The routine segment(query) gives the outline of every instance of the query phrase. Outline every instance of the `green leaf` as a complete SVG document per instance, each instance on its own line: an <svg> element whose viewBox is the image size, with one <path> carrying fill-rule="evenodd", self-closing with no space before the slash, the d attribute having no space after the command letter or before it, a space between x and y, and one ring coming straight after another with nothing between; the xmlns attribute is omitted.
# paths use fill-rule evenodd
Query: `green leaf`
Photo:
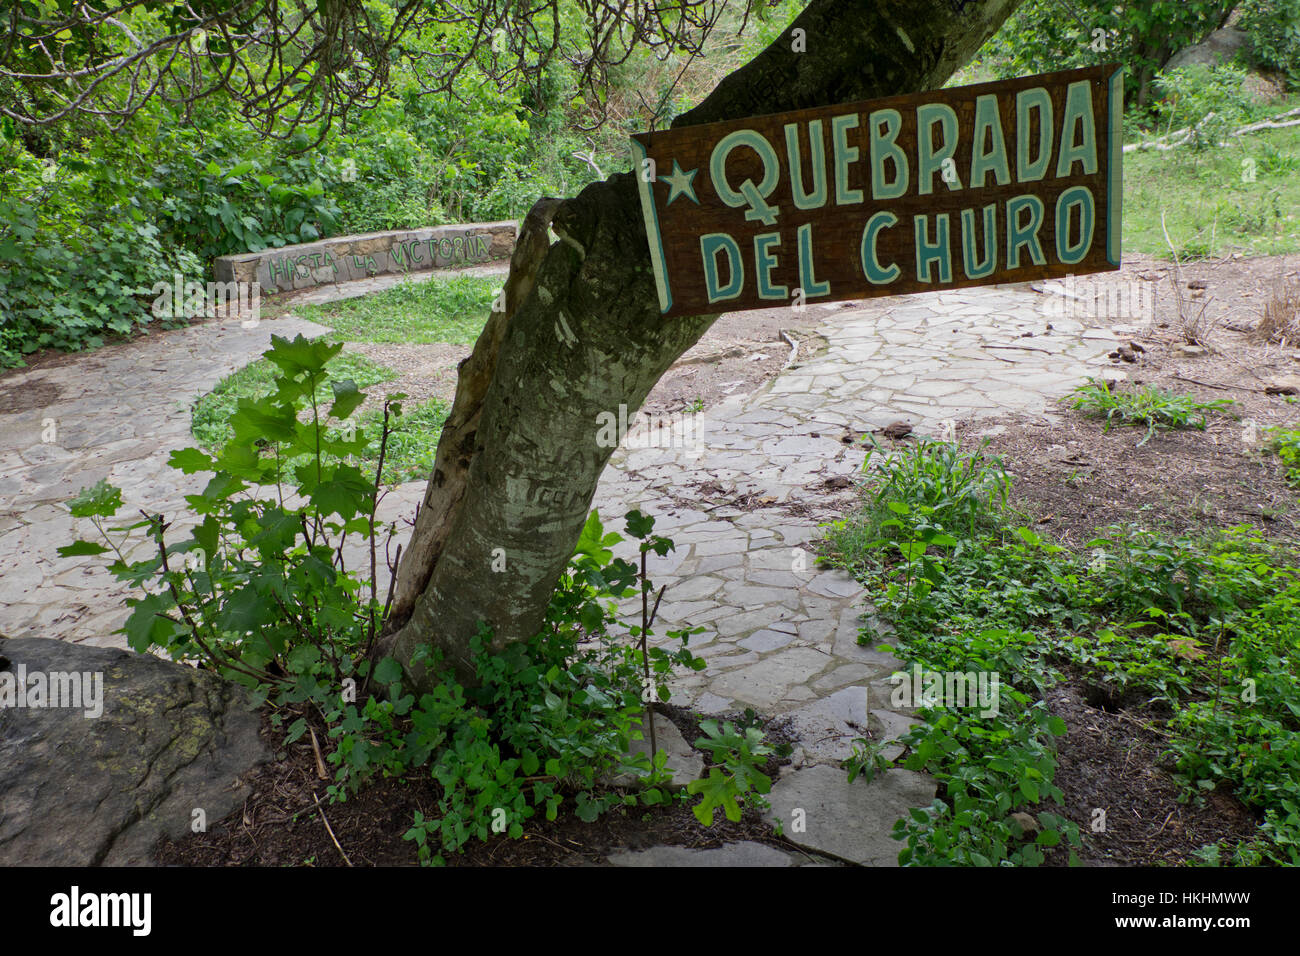
<svg viewBox="0 0 1300 956"><path fill-rule="evenodd" d="M338 355L344 345L340 342L332 344L321 339L308 340L300 333L291 341L276 335L272 335L272 348L263 354L267 359L290 375L295 375L303 372L320 373L328 361Z"/></svg>
<svg viewBox="0 0 1300 956"><path fill-rule="evenodd" d="M173 451L168 460L169 465L187 475L199 472L208 472L216 470L216 463L214 459L197 448L186 448Z"/></svg>
<svg viewBox="0 0 1300 956"><path fill-rule="evenodd" d="M380 684L385 686L402 680L403 676L402 666L393 658L385 656L375 667L373 674L375 680Z"/></svg>
<svg viewBox="0 0 1300 956"><path fill-rule="evenodd" d="M741 817L741 809L736 800L738 793L735 778L725 775L715 766L707 779L698 779L691 781L687 788L688 792L702 796L701 802L692 809L700 823L711 827L714 817L714 809L721 807L727 819L737 822Z"/></svg>
<svg viewBox="0 0 1300 956"><path fill-rule="evenodd" d="M133 609L123 628L130 647L140 653L146 653L153 644L165 644L166 640L177 629L177 623L164 615L176 605L169 593L147 594L141 599L128 599L128 603L132 603Z"/></svg>
<svg viewBox="0 0 1300 956"><path fill-rule="evenodd" d="M89 556L98 555L107 552L108 548L102 545L79 539L72 544L59 547L56 552L62 557Z"/></svg>
<svg viewBox="0 0 1300 956"><path fill-rule="evenodd" d="M311 489L308 496L314 505L319 508L322 514L336 514L346 522L361 512L367 511L373 486L356 467L342 464L334 470L333 476Z"/></svg>
<svg viewBox="0 0 1300 956"><path fill-rule="evenodd" d="M341 420L348 418L356 408L364 402L365 394L359 390L354 380L350 379L339 381L331 381L331 386L335 396L335 400L329 411L330 416Z"/></svg>
<svg viewBox="0 0 1300 956"><path fill-rule="evenodd" d="M640 539L647 537L653 531L654 518L643 515L639 510L632 510L626 516L626 531L635 538Z"/></svg>
<svg viewBox="0 0 1300 956"><path fill-rule="evenodd" d="M102 479L94 485L84 488L67 503L70 511L74 517L112 517L122 505L121 489L108 483L106 479Z"/></svg>

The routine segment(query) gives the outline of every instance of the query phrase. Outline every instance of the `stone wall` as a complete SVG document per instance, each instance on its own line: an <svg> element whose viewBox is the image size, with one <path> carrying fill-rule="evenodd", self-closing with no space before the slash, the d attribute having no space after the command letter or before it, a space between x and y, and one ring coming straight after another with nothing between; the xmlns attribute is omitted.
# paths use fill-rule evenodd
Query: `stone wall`
<svg viewBox="0 0 1300 956"><path fill-rule="evenodd" d="M258 282L263 292L288 291L383 274L434 270L510 259L517 235L514 222L500 221L336 237L316 242L216 258L214 268L217 281Z"/></svg>

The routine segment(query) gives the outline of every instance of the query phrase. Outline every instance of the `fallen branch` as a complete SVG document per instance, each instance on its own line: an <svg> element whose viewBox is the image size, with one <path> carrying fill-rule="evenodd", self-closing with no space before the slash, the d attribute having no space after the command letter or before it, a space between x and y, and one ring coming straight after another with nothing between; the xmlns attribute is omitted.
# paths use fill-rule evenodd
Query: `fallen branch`
<svg viewBox="0 0 1300 956"><path fill-rule="evenodd" d="M314 729L309 727L310 739L315 759L318 777L320 780L329 780L328 774L322 757L322 753Z"/></svg>
<svg viewBox="0 0 1300 956"><path fill-rule="evenodd" d="M1215 115L1212 111L1193 127L1187 127L1154 139L1138 143L1127 144L1123 148L1124 153L1152 149L1165 151L1174 149L1187 143L1191 139L1192 134ZM1235 137L1262 130L1300 126L1300 119L1283 122L1277 122L1291 116L1300 116L1300 107L1275 116L1271 119L1248 125L1226 134L1227 137ZM1227 145L1226 139L1216 145Z"/></svg>
<svg viewBox="0 0 1300 956"><path fill-rule="evenodd" d="M319 814L330 838L348 867L353 867L353 865L337 839L327 818L322 807L318 796L313 793L313 797Z"/></svg>
<svg viewBox="0 0 1300 956"><path fill-rule="evenodd" d="M783 366L783 368L787 368L795 362L797 356L799 344L798 340L789 335L785 330L779 330L779 337L792 347L789 356Z"/></svg>
<svg viewBox="0 0 1300 956"><path fill-rule="evenodd" d="M1212 383L1208 383L1174 374L1173 378L1178 380L1205 387L1226 390L1237 390L1251 392L1257 392L1261 390L1236 386L1232 386Z"/></svg>

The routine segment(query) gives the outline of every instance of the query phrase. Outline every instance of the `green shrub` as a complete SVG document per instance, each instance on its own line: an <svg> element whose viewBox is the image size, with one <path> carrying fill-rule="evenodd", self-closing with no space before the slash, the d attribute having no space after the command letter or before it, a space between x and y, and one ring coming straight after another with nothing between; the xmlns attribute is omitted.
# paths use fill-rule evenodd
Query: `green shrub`
<svg viewBox="0 0 1300 956"><path fill-rule="evenodd" d="M1166 130L1190 129L1186 145L1195 152L1218 146L1232 131L1244 124L1251 114L1251 104L1242 86L1247 75L1242 67L1226 64L1208 66L1195 64L1157 74L1157 83L1163 98L1156 106L1156 113Z"/></svg>
<svg viewBox="0 0 1300 956"><path fill-rule="evenodd" d="M71 350L100 347L111 335L125 335L156 320L151 311L154 284L161 281L171 285L178 273L185 282L202 274L198 260L189 252L162 244L156 225L118 217L115 210L91 208L83 212L88 218L102 217L93 231L51 221L39 198L32 202L0 196L0 311L6 320L0 324L0 368L22 364L23 356L44 348ZM164 328L184 323L177 320L158 320Z"/></svg>
<svg viewBox="0 0 1300 956"><path fill-rule="evenodd" d="M1283 74L1290 89L1300 88L1300 0L1247 0L1241 5L1242 15L1239 26L1248 34L1249 56L1254 65Z"/></svg>
<svg viewBox="0 0 1300 956"><path fill-rule="evenodd" d="M884 758L881 743L859 739L845 765L850 778L886 771L895 764L931 773L944 787L938 799L895 823L894 836L905 843L899 862L910 865L1037 865L1049 847L1081 840L1080 829L1049 804L1060 803L1053 739L1067 729L1043 704L1045 690L1069 672L1106 696L1168 717L1168 755L1187 800L1221 786L1259 810L1264 820L1256 837L1236 847L1210 847L1198 856L1208 862L1295 863L1300 843L1294 788L1300 760L1300 584L1295 555L1247 527L1230 528L1203 539L1168 536L1132 526L1106 528L1077 552L1052 544L1030 528L1017 525L1004 500L1006 477L1000 464L922 445L904 453L865 487L861 511L829 526L830 561L853 570L874 593L873 604L895 630L897 656L926 672L991 674L1001 688L991 713L945 700L919 702L920 722L898 741L904 752L894 762ZM938 451L964 487L997 489L964 497L958 520L945 520L931 467ZM1039 830L1031 841L1018 820L1021 811L1034 811ZM865 628L858 642L878 645L882 635Z"/></svg>

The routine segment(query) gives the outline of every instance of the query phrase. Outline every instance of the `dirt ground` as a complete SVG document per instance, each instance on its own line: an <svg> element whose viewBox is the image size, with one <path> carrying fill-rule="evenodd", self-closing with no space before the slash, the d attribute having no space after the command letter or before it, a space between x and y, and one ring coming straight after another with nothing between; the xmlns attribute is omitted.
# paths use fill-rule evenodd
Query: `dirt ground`
<svg viewBox="0 0 1300 956"><path fill-rule="evenodd" d="M1300 539L1295 490L1287 487L1278 458L1266 450L1269 427L1300 423L1300 395L1269 392L1290 386L1300 392L1300 349L1256 341L1250 330L1257 315L1241 303L1263 298L1280 276L1300 276L1300 256L1239 262L1204 263L1184 268L1185 283L1205 282L1210 302L1209 350L1202 355L1187 356L1170 286L1172 265L1155 261L1126 265L1125 273L1156 275L1155 321L1127 338L1142 349L1129 351L1132 362L1112 358L1111 365L1126 372L1130 386L1149 386L1206 401L1229 399L1234 403L1225 413L1207 412L1205 430L1160 430L1143 445L1146 428L1116 425L1107 431L1097 421L1059 406L1059 426L1021 417L958 423L963 443L977 445L980 433L993 432L987 451L1003 455L1027 511L1062 543L1074 547L1090 539L1099 526L1135 521L1181 533L1252 522L1273 537Z"/></svg>

